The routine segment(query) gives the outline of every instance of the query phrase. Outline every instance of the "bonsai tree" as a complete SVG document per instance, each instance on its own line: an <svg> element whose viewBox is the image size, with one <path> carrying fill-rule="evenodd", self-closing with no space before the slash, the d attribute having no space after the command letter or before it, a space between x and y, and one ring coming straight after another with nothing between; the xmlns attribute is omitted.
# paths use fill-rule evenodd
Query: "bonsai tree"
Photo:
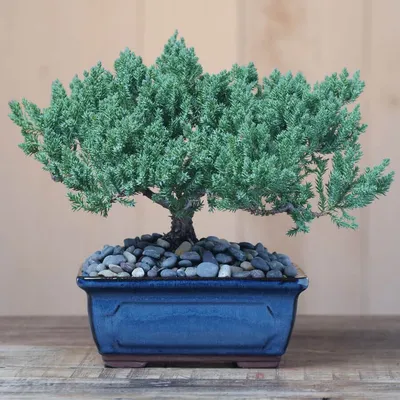
<svg viewBox="0 0 400 400"><path fill-rule="evenodd" d="M316 218L327 216L339 227L356 228L356 221L349 211L366 206L379 196L386 194L393 180L393 172L385 173L390 161L386 158L378 165L361 171L358 164L362 155L359 138L367 129L362 122L359 106L349 109L349 105L357 100L365 87L357 72L351 78L345 69L339 74L334 73L312 87L302 74L282 74L276 70L260 81L254 64L244 66L234 65L231 70L213 74L204 73L192 48L187 48L184 41L174 34L153 66L148 67L131 50L124 50L115 62L115 72L108 71L99 63L80 78L74 76L68 93L59 80L53 83L50 106L43 109L26 100L10 102L12 120L21 128L24 141L20 146L26 154L34 156L55 181L65 183L74 210L81 209L106 216L115 202L132 207L136 196L142 195L168 210L172 219L171 229L165 236L176 248L183 240L197 241L192 216L203 207L205 197L210 210L244 210L254 215L265 216L286 213L292 218L294 226L288 233L308 232L310 223Z"/></svg>

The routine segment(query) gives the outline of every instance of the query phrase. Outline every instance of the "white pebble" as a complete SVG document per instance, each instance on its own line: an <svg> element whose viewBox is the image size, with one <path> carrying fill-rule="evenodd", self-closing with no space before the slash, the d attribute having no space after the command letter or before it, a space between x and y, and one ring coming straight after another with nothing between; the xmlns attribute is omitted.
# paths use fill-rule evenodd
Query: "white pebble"
<svg viewBox="0 0 400 400"><path fill-rule="evenodd" d="M137 268L135 268L132 273L132 277L139 278L144 277L145 275L145 270L144 272L143 268L139 267Z"/></svg>
<svg viewBox="0 0 400 400"><path fill-rule="evenodd" d="M218 275L219 278L231 277L231 267L230 265L224 264L225 265L221 265Z"/></svg>

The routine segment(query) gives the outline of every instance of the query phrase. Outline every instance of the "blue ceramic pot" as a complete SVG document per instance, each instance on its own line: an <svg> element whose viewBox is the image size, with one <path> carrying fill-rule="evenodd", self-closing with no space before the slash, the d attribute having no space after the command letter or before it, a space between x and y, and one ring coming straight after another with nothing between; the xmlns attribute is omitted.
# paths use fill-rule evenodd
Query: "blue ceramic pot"
<svg viewBox="0 0 400 400"><path fill-rule="evenodd" d="M308 287L308 279L304 276L284 280L219 278L215 279L187 278L128 279L124 278L91 278L78 276L77 281L79 287L86 291L88 298L88 311L94 340L106 366L138 367L152 361L233 361L244 367L278 367L280 356L285 353L294 324L299 294Z"/></svg>

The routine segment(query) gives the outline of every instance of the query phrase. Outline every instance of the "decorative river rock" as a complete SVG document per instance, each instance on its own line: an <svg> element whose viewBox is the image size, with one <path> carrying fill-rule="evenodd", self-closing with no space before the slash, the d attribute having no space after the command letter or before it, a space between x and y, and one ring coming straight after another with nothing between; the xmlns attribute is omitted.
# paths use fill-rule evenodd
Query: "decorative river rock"
<svg viewBox="0 0 400 400"><path fill-rule="evenodd" d="M253 244L248 242L235 243L213 236L209 236L195 243L182 242L177 249L171 248L171 244L160 234L155 233L133 238L126 238L123 246L113 246L107 245L101 250L95 251L84 262L82 266L82 276L99 279L142 279L181 279L206 278L229 279L283 279L296 277L298 273L297 268L293 265L289 256L281 253L270 253L262 243Z"/></svg>

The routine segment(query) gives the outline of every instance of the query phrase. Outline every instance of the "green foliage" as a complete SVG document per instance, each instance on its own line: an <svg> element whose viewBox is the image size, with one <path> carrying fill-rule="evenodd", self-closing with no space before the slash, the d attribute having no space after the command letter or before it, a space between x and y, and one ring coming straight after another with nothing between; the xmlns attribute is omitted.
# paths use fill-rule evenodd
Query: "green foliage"
<svg viewBox="0 0 400 400"><path fill-rule="evenodd" d="M254 64L242 67L235 64L231 70L213 74L204 73L193 50L174 34L153 66L148 67L131 51L125 50L116 61L114 74L105 70L100 63L84 74L82 79L74 77L68 94L59 81L53 83L50 107L41 109L26 100L10 103L12 120L20 127L24 138L21 148L28 155L33 155L54 178L66 185L73 208L106 215L114 202L133 207L135 195L142 194L169 209L172 215L190 217L203 206L202 198L207 197L210 209L235 211L241 209L260 216L272 215L284 212L291 216L296 226L287 233L308 232L310 221L327 214L338 227L356 228L355 219L346 211L366 206L379 196L386 194L393 179L393 172L384 173L390 161L384 160L380 165L360 171L358 164L362 155L358 139L367 127L362 123L359 106L349 110L348 105L356 101L365 86L357 73L350 77L347 71L329 76L311 87L302 74L281 74L278 70L260 81ZM318 210L312 211L311 202L317 196Z"/></svg>

